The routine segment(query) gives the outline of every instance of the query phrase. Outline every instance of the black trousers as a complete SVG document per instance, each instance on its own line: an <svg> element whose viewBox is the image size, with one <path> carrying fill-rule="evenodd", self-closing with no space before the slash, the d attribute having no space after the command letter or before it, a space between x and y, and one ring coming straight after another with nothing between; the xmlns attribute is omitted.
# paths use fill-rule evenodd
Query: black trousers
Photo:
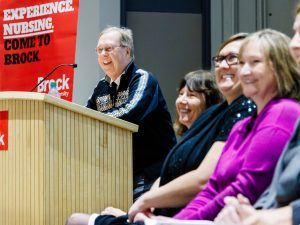
<svg viewBox="0 0 300 225"><path fill-rule="evenodd" d="M133 186L133 201L135 201L144 193L150 190L151 187L155 180L151 180L146 176L143 174L136 174L138 175L134 175Z"/></svg>
<svg viewBox="0 0 300 225"><path fill-rule="evenodd" d="M128 220L128 216L127 215L118 217L116 217L109 215L104 215L96 218L95 223L94 225L144 225L144 222L138 222L130 223L126 220Z"/></svg>

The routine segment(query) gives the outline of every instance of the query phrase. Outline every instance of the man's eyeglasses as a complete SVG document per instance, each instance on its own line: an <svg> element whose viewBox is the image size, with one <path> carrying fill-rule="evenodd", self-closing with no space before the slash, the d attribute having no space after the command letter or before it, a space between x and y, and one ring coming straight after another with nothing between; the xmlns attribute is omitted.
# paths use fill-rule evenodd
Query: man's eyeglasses
<svg viewBox="0 0 300 225"><path fill-rule="evenodd" d="M239 63L238 54L234 54L232 53L230 54L229 54L225 56L220 55L212 57L212 60L215 67L219 67L220 65L223 61L224 60L226 61L227 65L235 65Z"/></svg>
<svg viewBox="0 0 300 225"><path fill-rule="evenodd" d="M106 53L112 53L115 48L119 48L124 47L126 46L120 45L118 46L109 46L101 48L96 48L96 53L97 55L101 55L103 51Z"/></svg>

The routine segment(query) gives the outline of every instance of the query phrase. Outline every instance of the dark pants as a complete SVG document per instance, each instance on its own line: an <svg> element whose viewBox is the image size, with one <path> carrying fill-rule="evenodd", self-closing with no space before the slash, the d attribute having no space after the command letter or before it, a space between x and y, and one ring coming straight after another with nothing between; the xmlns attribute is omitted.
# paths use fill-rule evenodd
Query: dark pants
<svg viewBox="0 0 300 225"><path fill-rule="evenodd" d="M127 215L125 216L116 217L109 215L102 215L104 216L99 216L95 221L94 225L144 225L144 222L138 222L130 223L127 221L128 217Z"/></svg>
<svg viewBox="0 0 300 225"><path fill-rule="evenodd" d="M144 174L136 174L138 175L134 175L133 188L133 200L134 202L144 193L150 190L151 187L155 180L151 180L147 178Z"/></svg>

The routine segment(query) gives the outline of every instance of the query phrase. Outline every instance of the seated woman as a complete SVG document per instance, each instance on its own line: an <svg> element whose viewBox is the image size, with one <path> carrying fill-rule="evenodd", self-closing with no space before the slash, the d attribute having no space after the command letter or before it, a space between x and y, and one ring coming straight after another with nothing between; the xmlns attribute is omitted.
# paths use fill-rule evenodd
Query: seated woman
<svg viewBox="0 0 300 225"><path fill-rule="evenodd" d="M264 192L252 208L248 199L239 194L237 198L233 197L229 197L225 198L226 207L220 212L215 220L217 222L225 224L256 225L273 225L277 224L286 225L300 225L300 186L299 182L300 172L300 120L298 120L293 136L286 147L276 167L272 182L268 189ZM300 70L300 56L299 52L300 48L300 2L296 8L296 15L293 27L295 33L290 43L290 50L297 63L299 72ZM298 88L294 90L296 95L300 96L299 89L300 87L299 80L295 80L296 84ZM255 210L255 208L263 208L261 210Z"/></svg>
<svg viewBox="0 0 300 225"><path fill-rule="evenodd" d="M222 103L209 108L202 113L185 133L177 144L169 153L164 163L160 178L155 183L150 191L142 195L132 206L129 211L129 217L131 221L138 212L150 212L152 208L156 208L155 214L161 215L172 216L188 203L197 193L203 189L216 164L222 149L232 127L236 122L250 115L255 111L256 107L252 102L243 96L240 82L237 76L238 65L238 60L237 56L242 40L248 35L244 33L240 33L229 38L221 45L218 51L218 57L214 57L216 82L219 89L225 99ZM112 220L106 222L107 224L114 223L114 216L98 216L95 223L93 222L95 215L78 214L72 214L68 221L68 225L88 224L102 224L101 220L107 218ZM116 215L115 210L108 208L101 214L112 214L119 216L119 210ZM123 218L126 222L126 215ZM122 218L116 218L117 221Z"/></svg>
<svg viewBox="0 0 300 225"><path fill-rule="evenodd" d="M182 210L173 218L180 219L213 220L225 204L223 200L225 196L235 196L240 193L247 197L251 203L255 202L270 183L272 178L276 163L285 145L290 138L294 128L295 123L300 114L300 106L298 102L300 95L300 75L297 69L297 66L289 50L289 38L285 35L277 31L267 29L254 33L246 38L241 47L239 55L240 63L239 77L241 81L244 95L252 99L257 104L257 114L238 123L235 126L230 134L216 168L205 189L201 192Z"/></svg>
<svg viewBox="0 0 300 225"><path fill-rule="evenodd" d="M210 107L222 101L222 96L217 87L214 77L210 71L200 70L196 70L186 74L179 84L178 91L178 96L175 102L176 112L176 119L174 125L174 129L177 136L181 137L191 127L194 122L198 117L205 109Z"/></svg>
<svg viewBox="0 0 300 225"><path fill-rule="evenodd" d="M184 78L180 81L178 89L178 96L175 102L176 112L176 117L174 125L174 128L176 135L181 136L191 127L194 122L203 111L211 106L221 102L222 98L221 94L218 90L213 76L210 71L201 70L197 70L187 73Z"/></svg>
<svg viewBox="0 0 300 225"><path fill-rule="evenodd" d="M244 33L240 33L230 37L221 44L218 50L217 55L223 57L214 57L216 83L225 100L223 103L209 108L197 119L187 133L168 155L165 161L160 178L159 188L155 187L151 190L140 197L131 207L129 211L129 219L132 220L138 212L151 212L151 208L155 208L155 215L173 216L175 214L191 200L204 188L209 178L212 173L220 155L225 142L233 125L238 121L250 115L256 110L256 106L249 100L243 96L240 82L237 76L238 62L237 54L242 41L248 34ZM109 208L105 210L110 214L112 210Z"/></svg>

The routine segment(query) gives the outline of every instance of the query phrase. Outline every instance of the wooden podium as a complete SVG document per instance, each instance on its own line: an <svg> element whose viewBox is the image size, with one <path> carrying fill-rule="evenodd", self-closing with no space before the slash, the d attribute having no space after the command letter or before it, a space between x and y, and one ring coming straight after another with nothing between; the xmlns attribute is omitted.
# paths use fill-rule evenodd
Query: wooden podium
<svg viewBox="0 0 300 225"><path fill-rule="evenodd" d="M22 92L0 92L0 111L8 112L8 150L0 150L0 224L11 225L63 225L72 212L100 212L104 207L115 206L126 210L132 202L132 133L137 131L138 126L122 120L110 117L104 114L67 101L55 98L46 94Z"/></svg>

